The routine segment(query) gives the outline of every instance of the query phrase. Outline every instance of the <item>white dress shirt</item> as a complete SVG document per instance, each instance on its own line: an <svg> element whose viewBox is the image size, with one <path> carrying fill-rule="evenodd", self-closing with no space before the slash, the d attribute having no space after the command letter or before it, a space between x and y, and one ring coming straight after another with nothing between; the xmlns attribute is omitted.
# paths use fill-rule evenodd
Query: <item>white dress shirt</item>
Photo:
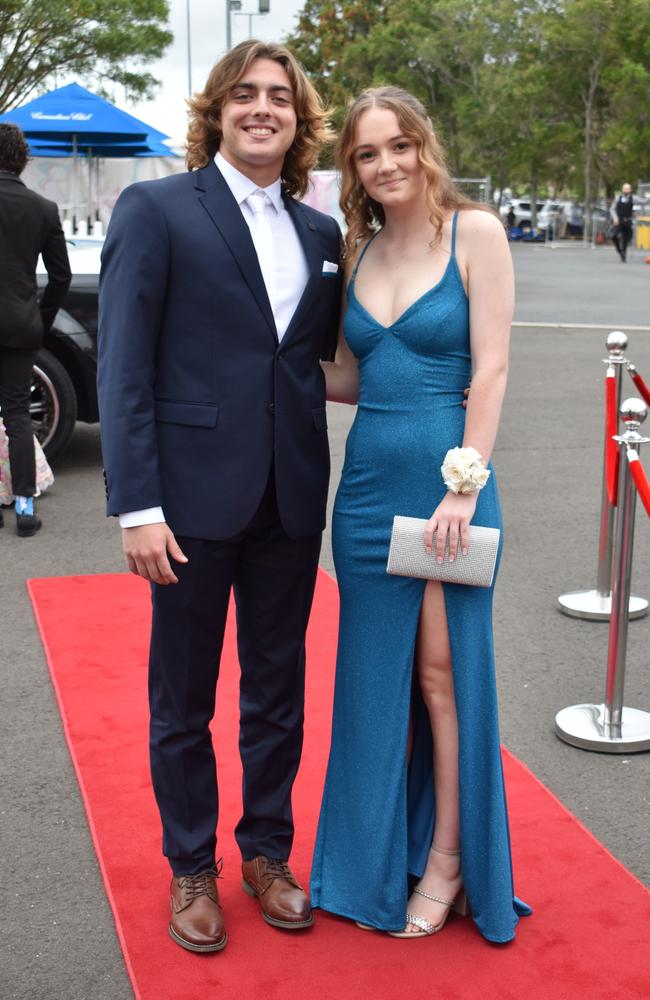
<svg viewBox="0 0 650 1000"><path fill-rule="evenodd" d="M308 266L304 251L282 198L280 177L267 188L261 188L230 164L218 151L215 163L234 197L251 232L275 321L278 340L282 340L304 291L309 275ZM126 528L166 521L161 507L147 509L119 514L120 527ZM268 226L258 224L249 197L260 190L265 194L264 221Z"/></svg>
<svg viewBox="0 0 650 1000"><path fill-rule="evenodd" d="M305 289L309 274L307 261L301 244L282 198L280 177L267 188L261 188L227 161L218 151L215 162L237 202L248 226L264 273L264 252L258 249L254 212L248 201L249 196L259 190L264 191L270 203L266 211L272 234L274 253L275 287L271 286L265 281L272 308L279 340L283 337Z"/></svg>

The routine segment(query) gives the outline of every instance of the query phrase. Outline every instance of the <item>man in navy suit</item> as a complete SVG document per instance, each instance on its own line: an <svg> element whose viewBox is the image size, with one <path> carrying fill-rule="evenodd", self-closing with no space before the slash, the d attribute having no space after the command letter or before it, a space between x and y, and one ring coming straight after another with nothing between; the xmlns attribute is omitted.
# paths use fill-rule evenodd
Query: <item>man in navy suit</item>
<svg viewBox="0 0 650 1000"><path fill-rule="evenodd" d="M291 791L301 755L304 699L305 635L315 583L329 476L324 381L318 360L333 353L340 305L339 231L335 222L294 199L303 194L328 127L321 102L292 55L281 46L249 41L232 50L213 68L204 91L191 99L187 173L131 186L118 199L106 237L100 285L99 386L108 514L119 516L128 568L151 582L153 611L149 671L151 769L163 830L163 850L172 867L170 935L178 945L195 952L219 951L227 940L217 886L220 867L215 855L218 796L214 753L209 731L230 589L235 595L241 680L240 750L243 766L243 814L235 833L243 861L243 888L258 900L264 918L274 926L292 930L312 925L310 903L287 865L293 838Z"/></svg>

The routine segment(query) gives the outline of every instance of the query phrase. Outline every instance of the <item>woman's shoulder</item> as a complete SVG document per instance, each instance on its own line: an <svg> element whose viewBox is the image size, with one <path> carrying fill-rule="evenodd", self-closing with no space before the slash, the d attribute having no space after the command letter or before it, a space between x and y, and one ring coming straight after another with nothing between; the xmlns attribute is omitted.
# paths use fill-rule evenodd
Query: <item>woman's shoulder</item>
<svg viewBox="0 0 650 1000"><path fill-rule="evenodd" d="M470 206L459 210L458 217L458 231L469 237L473 236L482 240L490 240L496 238L506 238L504 226L498 216L490 209L475 208Z"/></svg>
<svg viewBox="0 0 650 1000"><path fill-rule="evenodd" d="M506 231L499 218L490 210L469 207L459 211L458 222L458 247L461 257L469 263L482 259L487 255L495 254L500 258L503 252L508 251L508 243Z"/></svg>

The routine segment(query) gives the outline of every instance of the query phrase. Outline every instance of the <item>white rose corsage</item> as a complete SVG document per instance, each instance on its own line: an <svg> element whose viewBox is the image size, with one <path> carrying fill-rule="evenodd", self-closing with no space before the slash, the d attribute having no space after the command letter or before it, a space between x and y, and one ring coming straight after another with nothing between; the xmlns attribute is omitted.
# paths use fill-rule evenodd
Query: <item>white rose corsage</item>
<svg viewBox="0 0 650 1000"><path fill-rule="evenodd" d="M485 467L477 450L472 447L457 447L447 451L441 470L443 480L448 489L455 494L468 494L476 492L484 487L490 475L490 470Z"/></svg>

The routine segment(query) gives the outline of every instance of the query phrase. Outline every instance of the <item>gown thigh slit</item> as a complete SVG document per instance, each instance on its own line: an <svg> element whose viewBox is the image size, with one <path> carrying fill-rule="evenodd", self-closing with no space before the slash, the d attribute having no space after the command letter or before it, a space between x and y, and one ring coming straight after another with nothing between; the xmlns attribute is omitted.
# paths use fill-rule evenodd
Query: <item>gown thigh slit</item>
<svg viewBox="0 0 650 1000"><path fill-rule="evenodd" d="M433 832L435 815L432 730L415 671L416 640L426 581L387 575L386 564L394 514L428 518L446 493L439 469L449 448L462 445L464 425L463 393L471 374L468 303L456 262L454 217L451 257L441 281L414 302L389 328L379 324L356 298L352 274L343 332L359 363L360 394L356 417L347 440L344 466L332 519L332 546L341 602L331 746L312 869L311 890L313 905L382 930L402 931L405 925L409 875L420 878L424 872ZM463 883L478 930L490 941L512 940L519 917L531 910L514 896L507 814L500 751L492 634L492 590L444 583L443 588L450 646L458 727L459 789ZM479 494L473 524L502 528L495 474ZM412 728L412 752L407 762L409 722Z"/></svg>
<svg viewBox="0 0 650 1000"><path fill-rule="evenodd" d="M413 666L414 676L413 684L414 690L412 697L410 723L414 716L415 706L414 701L417 690L418 708L418 727L422 727L424 735L419 735L418 746L418 758L430 751L433 762L435 747L435 735L431 718L422 689L420 664L416 655ZM409 837L411 841L415 835L417 844L422 840L430 845L433 841L433 832L436 820L435 805L429 818L432 824L430 832L413 831L413 823L409 823ZM444 591L442 583L427 582L424 590L423 599L426 595L426 589L432 586L440 588L444 603ZM450 658L450 669L452 684L452 695L454 708L456 712L455 695L453 688L453 666ZM421 618L418 624L418 641L423 625ZM445 628L448 637L448 628L445 611L445 619L441 626ZM409 754L407 760L410 776L410 767L413 754ZM431 738L428 743L426 738L428 728ZM418 877L424 873L424 868L417 872ZM413 854L413 850L409 848L409 859ZM429 628L438 628L437 624ZM407 801L411 798L407 792ZM410 875L417 874L409 870ZM428 860L425 858L424 867Z"/></svg>

